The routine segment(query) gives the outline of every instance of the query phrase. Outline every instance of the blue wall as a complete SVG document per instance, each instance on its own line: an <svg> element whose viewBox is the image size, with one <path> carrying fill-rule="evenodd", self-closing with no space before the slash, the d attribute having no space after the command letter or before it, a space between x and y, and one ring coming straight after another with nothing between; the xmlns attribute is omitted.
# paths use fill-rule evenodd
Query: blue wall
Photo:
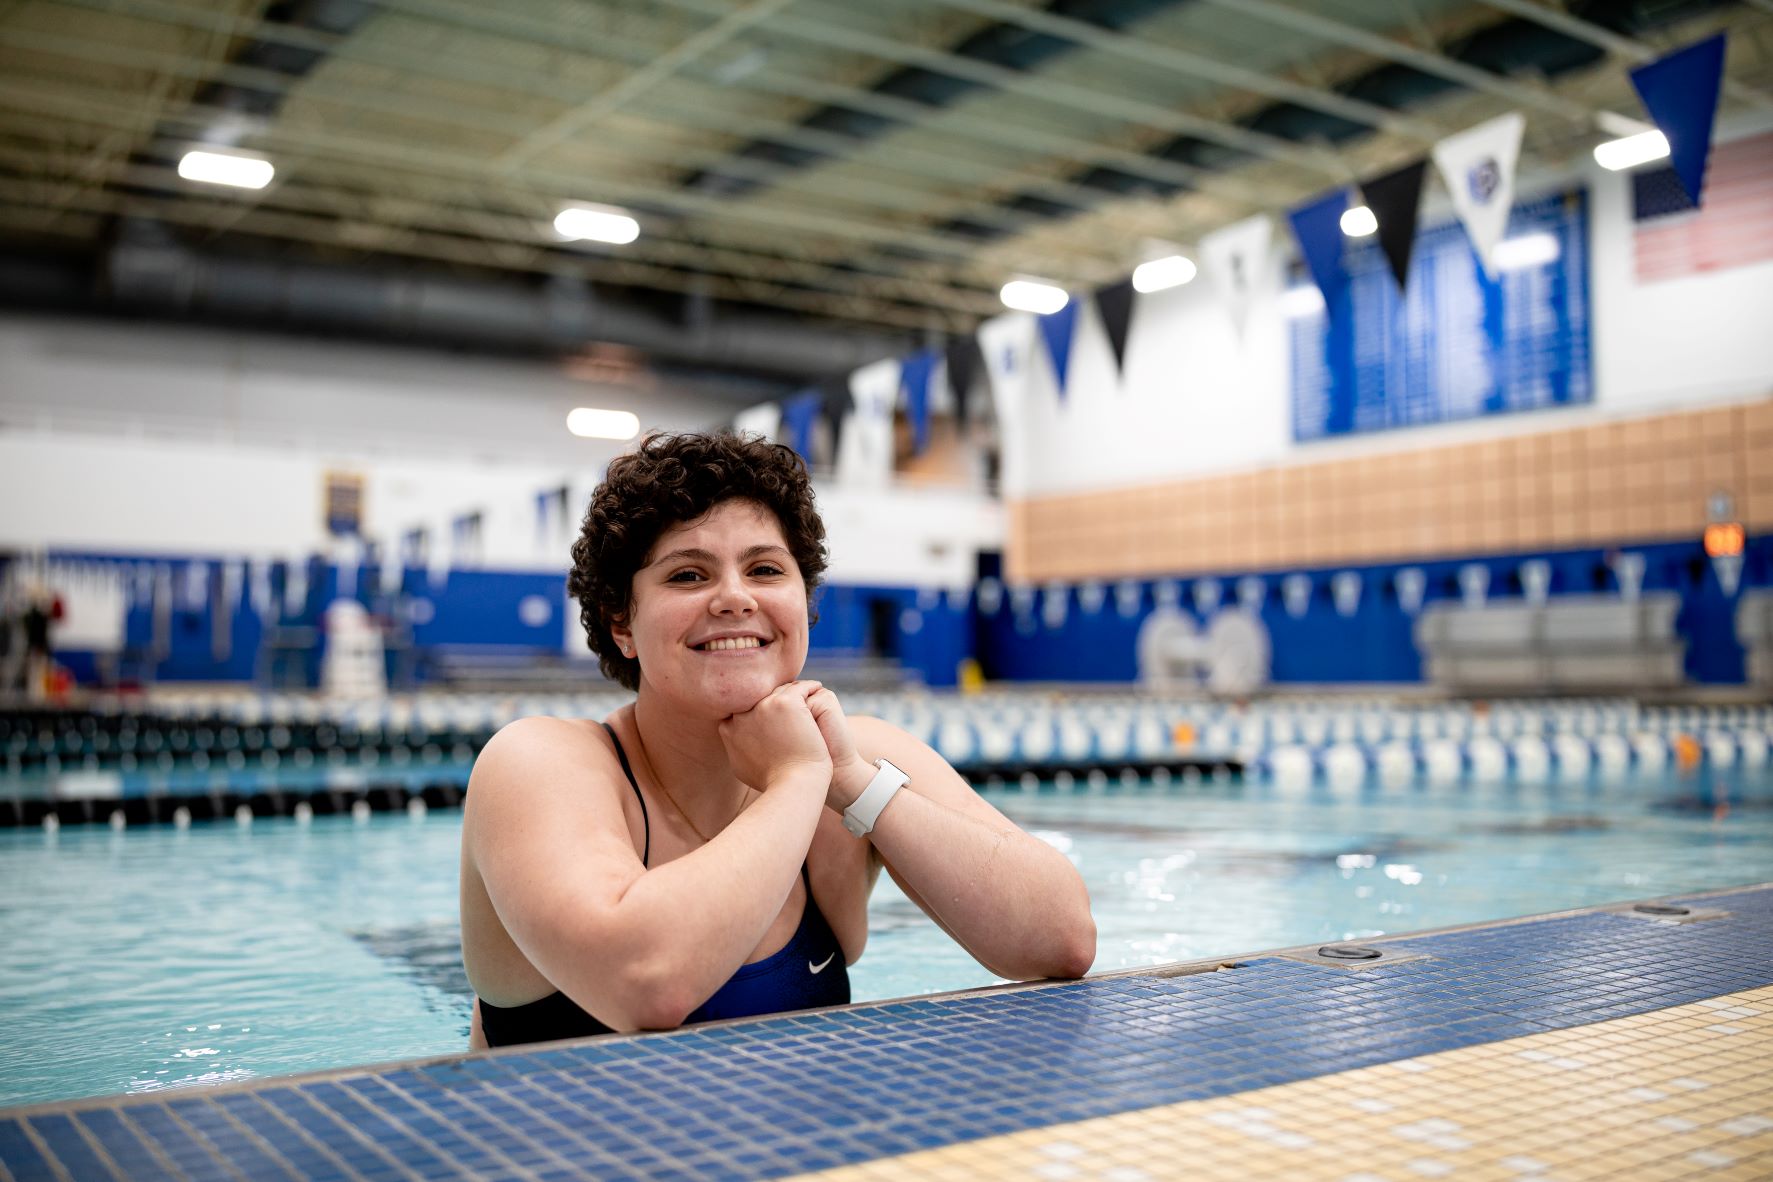
<svg viewBox="0 0 1773 1182"><path fill-rule="evenodd" d="M993 680L1125 682L1135 680L1137 631L1156 604L1157 580L1144 580L1126 614L1114 584L1104 587L1096 611L1087 610L1078 587L1066 588L1065 620L1054 628L1045 620L1045 588L1019 608L1007 592L993 614L934 590L861 585L831 585L821 589L810 639L814 655L890 655L927 686L953 686L960 661L975 656ZM1272 639L1272 678L1277 683L1421 681L1423 669L1412 639L1414 617L1398 602L1394 575L1408 565L1426 575L1424 603L1460 598L1460 568L1477 561L1490 568L1490 599L1519 598L1519 566L1536 557L1550 564L1552 596L1617 591L1606 550L1587 549L1303 571L1313 581L1309 606L1298 618L1286 609L1282 580L1294 570L1219 574L1222 600L1234 602L1242 573L1260 573L1267 587L1260 613ZM318 633L323 606L337 594L338 572L316 559L309 561L308 595L267 622L258 618L248 582L232 619L227 651L218 653L211 637L221 579L204 579L202 595L184 593L190 557L151 558L57 552L51 558L167 566L175 589L166 651L155 651L153 603L137 602L129 610L122 676L159 680L248 681L270 675L260 662L265 625ZM519 651L560 651L566 604L564 575L480 570L451 572L439 587L420 567L403 571L401 596L381 595L375 568L366 566L357 580L357 597L372 613L391 619L421 608L409 631L414 658L439 645L503 646ZM1628 547L1645 557L1644 591L1673 590L1683 598L1676 626L1687 642L1686 672L1698 684L1739 684L1745 678L1744 655L1734 636L1735 597L1727 595L1697 542ZM1749 539L1740 587L1773 586L1773 536ZM291 649L280 682L318 683L320 652ZM1359 605L1344 617L1332 601L1331 576L1348 569L1361 579ZM100 673L93 654L61 652L57 656L88 684ZM533 595L550 605L549 619L539 624L524 623L518 605ZM1191 578L1177 580L1181 607L1201 620ZM288 572L279 564L271 569L272 604L284 604ZM998 563L987 555L981 573L995 576Z"/></svg>
<svg viewBox="0 0 1773 1182"><path fill-rule="evenodd" d="M1550 595L1612 593L1618 589L1607 560L1614 551L1584 549L1353 567L1325 567L1296 571L1237 572L1218 575L1223 601L1235 601L1238 577L1246 573L1262 574L1267 588L1260 612L1272 642L1272 679L1278 683L1356 682L1389 683L1421 682L1424 673L1413 640L1414 617L1399 604L1393 576L1406 566L1422 569L1426 579L1424 603L1460 598L1460 568L1478 561L1490 570L1489 599L1520 599L1519 568L1527 559L1545 559L1552 569ZM978 654L988 678L1014 680L1129 681L1137 677L1136 644L1139 628L1155 606L1156 581L1139 582L1136 611L1123 616L1111 584L1098 612L1085 611L1077 587L1069 588L1064 623L1051 628L1045 620L1044 590L1020 613L1007 592L997 613L980 616ZM1691 681L1708 684L1741 684L1745 678L1744 653L1734 636L1735 597L1727 595L1698 542L1625 547L1645 556L1644 591L1677 591L1683 602L1675 625L1687 643L1686 670ZM1749 540L1739 588L1773 586L1773 537ZM1358 608L1349 616L1339 613L1332 598L1331 576L1350 569L1362 580ZM1311 576L1312 594L1306 611L1297 618L1286 609L1283 578L1296 572ZM1195 610L1195 578L1177 580L1181 608L1203 624L1206 617Z"/></svg>

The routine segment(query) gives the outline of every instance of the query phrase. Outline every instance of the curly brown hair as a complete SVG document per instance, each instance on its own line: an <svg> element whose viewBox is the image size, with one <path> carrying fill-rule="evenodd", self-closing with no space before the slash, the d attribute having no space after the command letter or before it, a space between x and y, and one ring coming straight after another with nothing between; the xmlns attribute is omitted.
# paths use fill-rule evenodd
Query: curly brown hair
<svg viewBox="0 0 1773 1182"><path fill-rule="evenodd" d="M807 588L810 622L817 618L810 605L827 565L824 529L803 460L793 449L752 436L725 431L708 434L651 434L633 451L614 460L592 495L571 554L567 591L580 603L580 617L590 649L598 655L602 672L631 691L639 688L639 661L621 654L609 626L624 621L631 607L633 579L661 534L673 526L700 519L718 504L735 498L758 502L774 512Z"/></svg>

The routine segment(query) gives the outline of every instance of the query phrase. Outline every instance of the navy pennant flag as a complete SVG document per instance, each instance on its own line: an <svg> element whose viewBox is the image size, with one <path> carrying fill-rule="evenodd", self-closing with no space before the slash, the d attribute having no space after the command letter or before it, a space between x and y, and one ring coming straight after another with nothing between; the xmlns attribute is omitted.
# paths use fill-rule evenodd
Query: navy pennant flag
<svg viewBox="0 0 1773 1182"><path fill-rule="evenodd" d="M816 389L822 404L824 418L829 426L832 460L835 465L835 458L840 452L843 432L853 405L853 398L849 390L848 374L822 381Z"/></svg>
<svg viewBox="0 0 1773 1182"><path fill-rule="evenodd" d="M934 349L926 349L913 354L904 361L901 370L901 383L907 414L913 429L913 454L920 454L928 448L930 424L930 386L938 356Z"/></svg>
<svg viewBox="0 0 1773 1182"><path fill-rule="evenodd" d="M948 345L945 356L949 384L953 397L957 420L964 425L969 419L968 407L973 384L983 365L984 359L976 336L968 333Z"/></svg>
<svg viewBox="0 0 1773 1182"><path fill-rule="evenodd" d="M1340 218L1348 208L1347 190L1336 190L1289 212L1288 216L1310 274L1324 296L1328 308L1334 309L1340 303L1334 297L1346 283L1346 273L1342 261L1344 238L1340 226Z"/></svg>
<svg viewBox="0 0 1773 1182"><path fill-rule="evenodd" d="M823 406L823 398L817 390L808 390L787 399L782 405L782 426L785 440L802 458L810 469L813 462L813 426Z"/></svg>
<svg viewBox="0 0 1773 1182"><path fill-rule="evenodd" d="M1723 75L1726 36L1719 34L1629 72L1631 80L1650 115L1669 142L1671 165L1694 206L1700 204Z"/></svg>
<svg viewBox="0 0 1773 1182"><path fill-rule="evenodd" d="M1125 357L1135 293L1133 282L1129 279L1100 289L1095 294L1096 304L1111 345L1118 370L1124 370Z"/></svg>
<svg viewBox="0 0 1773 1182"><path fill-rule="evenodd" d="M1400 290L1405 287L1417 229L1417 217L1428 161L1425 157L1361 185L1363 198L1377 221L1377 238Z"/></svg>
<svg viewBox="0 0 1773 1182"><path fill-rule="evenodd" d="M1067 374L1078 305L1077 300L1069 300L1064 307L1055 312L1036 317L1040 332L1052 364L1061 403L1065 400Z"/></svg>

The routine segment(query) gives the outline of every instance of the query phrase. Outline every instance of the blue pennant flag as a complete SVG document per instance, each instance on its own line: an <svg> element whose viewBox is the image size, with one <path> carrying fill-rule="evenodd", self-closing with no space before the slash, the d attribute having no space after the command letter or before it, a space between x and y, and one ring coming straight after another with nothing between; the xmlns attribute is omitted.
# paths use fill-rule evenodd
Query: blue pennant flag
<svg viewBox="0 0 1773 1182"><path fill-rule="evenodd" d="M823 408L824 396L818 389L812 389L800 393L785 400L781 405L782 431L790 445L805 461L809 468L812 464L812 434L815 421Z"/></svg>
<svg viewBox="0 0 1773 1182"><path fill-rule="evenodd" d="M1068 367L1076 318L1079 305L1078 300L1069 300L1064 307L1055 312L1037 317L1037 322L1054 369L1061 401L1065 398Z"/></svg>
<svg viewBox="0 0 1773 1182"><path fill-rule="evenodd" d="M913 431L913 453L922 453L928 447L930 422L929 398L931 381L938 356L935 349L925 349L903 360L901 372L901 386L904 392L907 412Z"/></svg>
<svg viewBox="0 0 1773 1182"><path fill-rule="evenodd" d="M1347 280L1342 261L1344 239L1339 220L1348 207L1348 191L1343 189L1333 191L1308 204L1290 211L1288 217L1313 280L1322 292L1328 307L1333 308L1339 303L1334 297Z"/></svg>
<svg viewBox="0 0 1773 1182"><path fill-rule="evenodd" d="M1700 202L1723 74L1726 35L1719 34L1631 71L1630 77L1652 119L1669 141L1671 165L1695 208Z"/></svg>

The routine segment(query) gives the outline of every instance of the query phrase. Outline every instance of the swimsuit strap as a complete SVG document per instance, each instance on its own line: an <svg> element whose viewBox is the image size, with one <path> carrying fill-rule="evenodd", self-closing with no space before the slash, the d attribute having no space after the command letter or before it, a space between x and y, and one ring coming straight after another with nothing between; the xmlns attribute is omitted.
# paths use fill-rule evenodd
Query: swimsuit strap
<svg viewBox="0 0 1773 1182"><path fill-rule="evenodd" d="M647 863L650 852L650 818L647 812L645 801L621 743L614 730L608 723L600 723L608 734L617 754L622 768L635 794L643 815L644 834L643 867Z"/></svg>

